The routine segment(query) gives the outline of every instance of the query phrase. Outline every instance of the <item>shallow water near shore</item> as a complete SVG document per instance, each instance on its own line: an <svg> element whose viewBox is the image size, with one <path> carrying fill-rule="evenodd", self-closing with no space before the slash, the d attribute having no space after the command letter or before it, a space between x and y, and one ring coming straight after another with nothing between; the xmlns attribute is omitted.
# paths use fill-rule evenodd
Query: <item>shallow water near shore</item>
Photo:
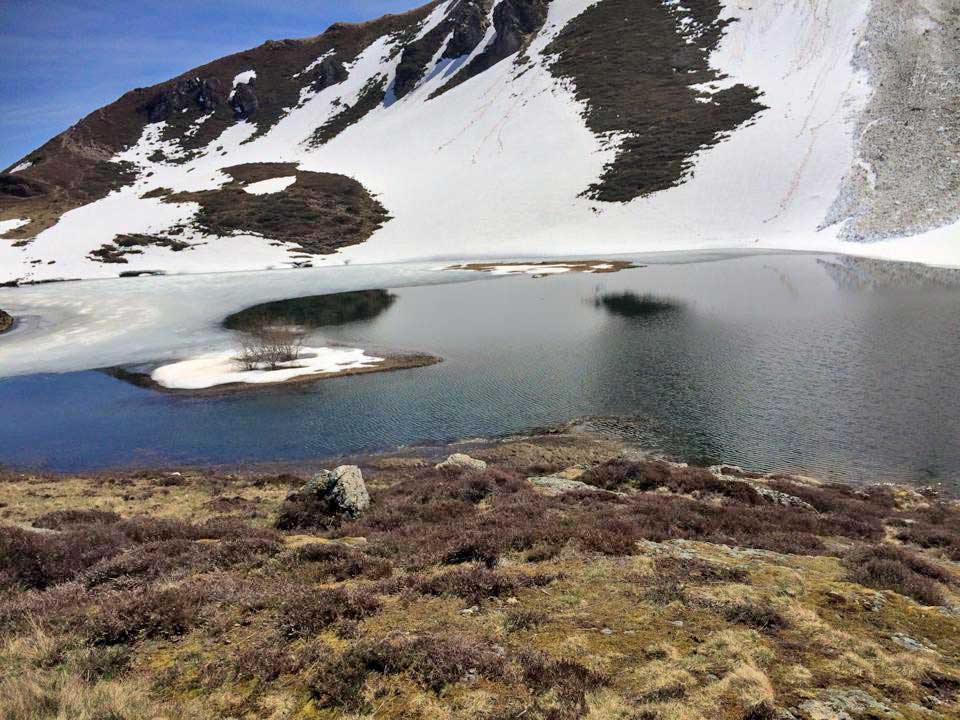
<svg viewBox="0 0 960 720"><path fill-rule="evenodd" d="M127 384L98 371L20 375L0 380L0 464L74 471L121 465L221 463L308 459L424 442L503 434L592 414L632 417L628 439L676 456L736 464L765 471L783 470L854 482L885 480L960 485L960 288L887 273L881 282L835 258L806 255L756 255L676 263L658 263L609 275L568 274L539 279L454 273L442 279L475 281L419 286L440 278L427 268L407 269L404 274L350 268L353 278L317 288L298 275L280 286L260 274L239 291L236 280L176 280L156 308L168 325L165 355L156 330L127 349L104 345L101 364L137 363L184 355L187 348L210 349L231 339L218 320L258 302L366 287L390 289L396 298L364 320L317 328L311 337L368 348L431 353L445 358L437 366L214 397L171 396ZM35 314L56 318L77 309L59 309L47 288ZM11 349L0 342L0 371L12 372ZM28 353L31 324L10 335ZM83 342L82 324L62 342ZM61 369L77 359L55 350ZM52 342L37 328L36 346Z"/></svg>

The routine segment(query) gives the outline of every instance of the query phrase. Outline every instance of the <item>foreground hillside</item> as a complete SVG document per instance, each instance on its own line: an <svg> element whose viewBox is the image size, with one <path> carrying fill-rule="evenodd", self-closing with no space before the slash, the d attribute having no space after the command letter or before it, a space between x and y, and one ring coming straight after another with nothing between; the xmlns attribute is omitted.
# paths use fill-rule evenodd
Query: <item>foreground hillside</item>
<svg viewBox="0 0 960 720"><path fill-rule="evenodd" d="M855 489L788 477L760 477L734 468L700 469L651 460L608 441L582 435L550 434L465 447L474 457L436 468L439 450L359 458L373 502L353 518L314 500L296 475L150 472L84 477L4 476L0 482L0 691L3 720L34 718L531 718L610 720L950 718L960 713L960 510L934 493L880 486Z"/></svg>
<svg viewBox="0 0 960 720"><path fill-rule="evenodd" d="M99 277L148 271L193 272L449 258L585 255L712 247L770 247L840 251L934 263L960 265L957 88L955 73L960 53L955 9L949 0L688 0L437 0L413 11L359 25L338 24L314 38L277 41L212 62L152 88L138 88L89 116L0 174L0 282Z"/></svg>

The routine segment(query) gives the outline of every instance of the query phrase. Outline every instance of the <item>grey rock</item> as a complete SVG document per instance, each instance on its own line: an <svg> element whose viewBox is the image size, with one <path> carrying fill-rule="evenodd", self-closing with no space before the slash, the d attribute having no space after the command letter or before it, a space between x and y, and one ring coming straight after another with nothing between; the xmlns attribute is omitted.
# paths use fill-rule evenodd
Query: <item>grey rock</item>
<svg viewBox="0 0 960 720"><path fill-rule="evenodd" d="M800 508L812 511L816 511L813 506L800 498L781 492L759 484L752 484L757 493L762 497L774 504L786 507Z"/></svg>
<svg viewBox="0 0 960 720"><path fill-rule="evenodd" d="M370 498L360 470L357 466L349 465L336 467L333 471L326 470L322 471L313 477L302 489L301 493L323 496L330 500L339 510L353 517L357 517L370 506Z"/></svg>
<svg viewBox="0 0 960 720"><path fill-rule="evenodd" d="M927 648L924 644L904 634L896 634L891 636L891 640L898 645L906 649L915 652L925 651Z"/></svg>
<svg viewBox="0 0 960 720"><path fill-rule="evenodd" d="M479 460L462 453L457 453L451 455L444 461L436 465L436 469L441 470L457 469L461 470L481 472L487 469L487 462Z"/></svg>
<svg viewBox="0 0 960 720"><path fill-rule="evenodd" d="M542 477L533 477L529 478L529 482L538 487L545 489L549 495L558 495L569 492L602 492L602 489L579 481L553 476L546 476Z"/></svg>
<svg viewBox="0 0 960 720"><path fill-rule="evenodd" d="M805 720L874 720L902 720L902 714L862 690L854 688L830 688L822 692L817 699L805 701L798 707L799 717Z"/></svg>

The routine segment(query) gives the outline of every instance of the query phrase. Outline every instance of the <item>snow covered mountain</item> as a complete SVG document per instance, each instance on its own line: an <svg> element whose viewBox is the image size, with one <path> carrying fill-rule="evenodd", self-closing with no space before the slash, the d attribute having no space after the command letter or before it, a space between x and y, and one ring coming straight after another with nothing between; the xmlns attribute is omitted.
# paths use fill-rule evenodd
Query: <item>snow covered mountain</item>
<svg viewBox="0 0 960 720"><path fill-rule="evenodd" d="M358 25L337 24L315 38L275 42L213 62L154 87L135 89L48 142L0 175L0 282L103 277L147 271L198 272L413 260L573 256L700 248L783 248L831 250L960 266L960 9L955 0L436 0L416 10Z"/></svg>

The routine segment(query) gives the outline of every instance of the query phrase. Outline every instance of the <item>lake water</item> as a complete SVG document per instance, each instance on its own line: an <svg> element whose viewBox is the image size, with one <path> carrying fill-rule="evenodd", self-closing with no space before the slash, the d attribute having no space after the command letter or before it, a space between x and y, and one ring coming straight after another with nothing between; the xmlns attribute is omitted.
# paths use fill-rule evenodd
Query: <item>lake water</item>
<svg viewBox="0 0 960 720"><path fill-rule="evenodd" d="M357 321L315 329L318 338L380 349L426 352L445 358L437 366L216 397L174 396L132 386L97 371L25 374L22 353L41 345L66 363L40 317L0 342L13 376L0 381L0 463L68 470L151 463L181 464L311 459L415 443L500 434L595 414L633 417L637 441L678 456L727 462L762 470L797 471L856 482L883 480L960 483L960 288L886 274L877 288L861 267L838 269L839 259L800 255L755 255L678 263L661 262L615 274L493 278L458 272L448 284L398 287L439 277L427 272L369 277L370 283L329 289L385 288L395 297ZM212 347L231 338L216 320L260 301L311 295L301 279L279 288L260 277L228 292L224 280L183 280L139 286L161 297L168 347ZM112 343L102 364L159 359L157 333L127 349ZM56 316L51 288L7 298ZM188 320L205 307L205 321ZM83 332L74 327L74 341L83 343Z"/></svg>

